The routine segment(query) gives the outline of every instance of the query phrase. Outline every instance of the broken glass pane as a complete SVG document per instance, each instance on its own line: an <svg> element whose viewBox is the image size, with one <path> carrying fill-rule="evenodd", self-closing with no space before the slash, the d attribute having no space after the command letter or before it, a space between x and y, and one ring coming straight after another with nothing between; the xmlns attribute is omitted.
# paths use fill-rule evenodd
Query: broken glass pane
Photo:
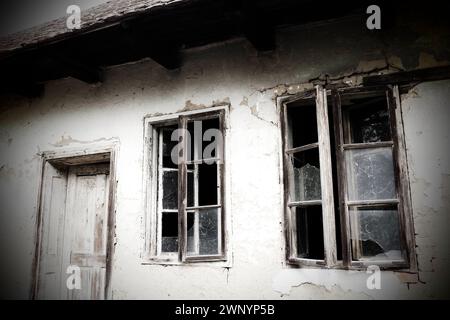
<svg viewBox="0 0 450 320"><path fill-rule="evenodd" d="M187 180L187 207L194 206L194 173L192 172L188 172L187 175L188 179Z"/></svg>
<svg viewBox="0 0 450 320"><path fill-rule="evenodd" d="M199 247L200 255L218 254L218 209L203 209L199 211Z"/></svg>
<svg viewBox="0 0 450 320"><path fill-rule="evenodd" d="M178 252L178 212L162 212L162 235L161 252Z"/></svg>
<svg viewBox="0 0 450 320"><path fill-rule="evenodd" d="M319 152L318 148L313 149L294 154L292 155L293 159L294 187L292 201L321 200L321 194L320 170L319 159Z"/></svg>
<svg viewBox="0 0 450 320"><path fill-rule="evenodd" d="M364 207L350 207L349 210L351 229L353 260L402 260L402 255L398 216L398 212L396 206L385 206L381 207L368 206Z"/></svg>
<svg viewBox="0 0 450 320"><path fill-rule="evenodd" d="M178 212L163 212L162 219L162 239L161 252L178 252ZM192 212L188 212L187 223L188 235L188 239L193 239L194 233L194 217ZM188 250L193 252L194 248L191 246L193 245L189 246L190 243L193 244L193 241L188 241Z"/></svg>
<svg viewBox="0 0 450 320"><path fill-rule="evenodd" d="M161 130L162 132L163 137L162 156L162 166L165 168L178 168L177 161L178 163L178 154L176 151L174 154L176 159L173 159L177 162L172 161L172 149L177 148L178 142L179 141L172 141L171 138L172 132L178 127L174 126L169 126L171 127L165 127Z"/></svg>
<svg viewBox="0 0 450 320"><path fill-rule="evenodd" d="M316 107L314 99L309 99L307 100L300 100L294 103L290 104L287 110L287 115L289 122L290 132L289 132L292 143L288 148L294 148L318 142L318 135L316 115Z"/></svg>
<svg viewBox="0 0 450 320"><path fill-rule="evenodd" d="M178 171L164 171L163 174L163 197L162 201L163 205L163 209L177 209L178 201Z"/></svg>
<svg viewBox="0 0 450 320"><path fill-rule="evenodd" d="M297 241L297 257L300 258L324 260L324 254L323 232L322 215L322 209L320 205L315 206L299 207L294 208L296 221L297 235L296 233Z"/></svg>
<svg viewBox="0 0 450 320"><path fill-rule="evenodd" d="M219 235L218 228L218 215L219 209L214 208L212 209L202 209L198 210L198 244L196 244L195 241L195 229L191 236L193 237L189 237L189 229L188 232L188 248L194 248L198 245L198 254L201 255L213 255L219 253L218 244L218 239ZM193 249L191 254L195 254Z"/></svg>
<svg viewBox="0 0 450 320"><path fill-rule="evenodd" d="M347 175L347 184L349 200L369 200L392 199L396 199L396 193L392 152L391 147L385 148L355 149L345 151L345 155Z"/></svg>
<svg viewBox="0 0 450 320"><path fill-rule="evenodd" d="M203 163L198 165L198 181L199 187L198 196L199 206L210 205L214 205L218 204L218 193L217 170L217 163L209 164Z"/></svg>
<svg viewBox="0 0 450 320"><path fill-rule="evenodd" d="M367 143L385 141L390 141L391 137L389 121L389 116L386 96L384 95L372 97L347 100L347 104L351 106L346 112L348 112L348 119L350 126L349 136L350 140L345 143Z"/></svg>

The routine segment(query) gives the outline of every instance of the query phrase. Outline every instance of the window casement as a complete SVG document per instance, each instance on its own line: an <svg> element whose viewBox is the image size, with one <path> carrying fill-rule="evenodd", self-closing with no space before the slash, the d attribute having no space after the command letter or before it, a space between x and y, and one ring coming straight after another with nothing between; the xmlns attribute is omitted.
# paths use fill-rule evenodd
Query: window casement
<svg viewBox="0 0 450 320"><path fill-rule="evenodd" d="M282 100L282 122L285 187L285 210L287 259L289 263L308 266L360 268L377 264L380 268L415 269L414 243L407 174L407 169L398 91L396 86L364 88L340 89L328 91L319 85L316 89Z"/></svg>
<svg viewBox="0 0 450 320"><path fill-rule="evenodd" d="M149 207L153 208L151 228L152 234L147 234L149 241L147 252L147 258L156 262L181 263L193 262L226 261L225 234L224 179L224 108L213 111L191 114L183 114L171 119L150 124L151 137L149 141L152 149L150 163L153 181L149 203L153 201L157 204Z"/></svg>

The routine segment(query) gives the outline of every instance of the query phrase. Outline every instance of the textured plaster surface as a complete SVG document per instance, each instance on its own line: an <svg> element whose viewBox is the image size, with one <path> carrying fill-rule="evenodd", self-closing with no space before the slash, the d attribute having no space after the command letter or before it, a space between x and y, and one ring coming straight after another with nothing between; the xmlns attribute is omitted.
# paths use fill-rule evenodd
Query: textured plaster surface
<svg viewBox="0 0 450 320"><path fill-rule="evenodd" d="M448 297L449 237L449 107L450 81L423 83L403 98L403 107L420 275L420 281L413 284L415 278L388 272L382 272L381 290L368 290L365 284L369 273L338 270L292 269L284 265L284 253L280 129L275 96L296 92L313 85L308 80L330 77L346 79L346 75L390 68L386 61L397 68L404 67L402 53L414 44L414 50L420 51L420 43L407 39L405 43L392 42L387 50L380 50L380 42L376 37L363 31L350 20L332 25L318 25L283 31L279 36L279 50L270 54L259 54L243 39L185 52L183 68L170 72L150 60L109 68L101 85L90 86L73 79L64 79L46 83L45 96L38 98L2 97L0 101L0 236L2 287L1 294L6 297L28 298L31 284L31 268L34 251L38 190L40 179L40 152L70 148L79 149L89 145L115 142L119 147L117 162L116 242L111 283L113 299L201 299L266 298L307 299L353 298L357 299L384 298ZM143 173L143 120L146 115L159 115L207 107L218 102L230 102L227 132L228 138L227 179L226 194L229 206L231 268L223 268L213 264L205 266L166 266L141 264L144 210ZM442 52L436 53L429 50L408 64L424 67L442 63Z"/></svg>

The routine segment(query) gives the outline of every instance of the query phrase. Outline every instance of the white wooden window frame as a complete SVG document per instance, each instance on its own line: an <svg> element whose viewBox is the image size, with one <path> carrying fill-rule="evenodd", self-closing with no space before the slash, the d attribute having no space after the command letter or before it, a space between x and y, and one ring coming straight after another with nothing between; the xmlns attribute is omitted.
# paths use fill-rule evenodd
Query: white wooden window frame
<svg viewBox="0 0 450 320"><path fill-rule="evenodd" d="M229 104L218 104L208 108L154 117L148 116L144 117L144 172L143 179L145 204L142 235L144 239L141 257L142 264L180 265L182 264L201 265L214 263L217 267L231 267L230 250L228 250L228 240L230 233L229 214L225 208L229 207L226 187L229 178L226 174L226 160L227 128ZM209 115L221 118L224 147L222 172L223 176L221 186L222 192L218 200L221 205L211 206L202 206L201 208L222 207L220 215L224 215L218 226L222 233L219 242L220 254L214 255L187 255L187 240L179 242L179 253L161 253L161 228L162 224L160 210L161 206L160 202L162 189L158 184L161 166L159 160L160 148L158 128L170 125L177 125L181 129L183 120L203 119ZM181 229L186 227L182 223L187 220L186 209L180 207L173 212L183 212L181 219L179 213L179 234L186 235ZM190 210L201 209L197 206L186 208ZM194 160L183 164L195 164L199 162Z"/></svg>
<svg viewBox="0 0 450 320"><path fill-rule="evenodd" d="M374 144L392 146L394 153L394 164L396 175L397 199L393 200L398 206L402 246L406 252L406 261L351 261L350 229L347 208L350 203L347 199L345 184L345 161L339 158L339 154L346 148L352 148L352 145L342 143L342 119L337 120L336 116L342 117L339 96L351 92L369 92L381 89L372 87L365 88L359 87L342 89L330 91L319 85L315 87L314 91L310 90L292 96L282 97L279 101L281 113L281 137L283 165L282 171L284 183L284 199L286 247L286 260L288 264L305 267L338 268L359 270L364 269L371 265L377 265L382 269L393 269L411 272L417 272L417 264L415 252L414 233L405 146L400 96L398 86L384 86L381 90L387 91L387 96L392 137L392 141ZM322 199L319 204L322 204L324 248L324 260L305 259L296 257L296 229L291 208L303 203L290 202L288 189L290 185L289 176L289 153L295 151L289 149L287 105L296 100L310 98L316 96L317 125L319 141L317 145L319 152ZM336 152L336 150L330 150L330 130L334 130L335 136L339 135L336 145L337 151L337 163L339 190L339 202L341 206L341 230L335 231L335 221L333 193L333 183L331 169L331 152ZM329 128L327 98L330 94L333 102L334 123L333 128ZM341 232L342 241L343 259L338 261L337 256L336 232Z"/></svg>
<svg viewBox="0 0 450 320"><path fill-rule="evenodd" d="M287 224L287 259L289 263L310 266L324 266L331 267L336 264L336 240L333 195L333 189L328 187L332 184L332 172L331 161L330 138L329 134L326 90L317 85L314 92L310 91L304 93L302 97L297 97L295 100L303 98L311 98L315 96L316 102L316 113L318 133L318 142L313 144L296 148L292 148L288 143L288 130L287 104L293 100L288 99L282 103L282 123L287 127L283 127L283 153L285 172L285 188L289 188L291 184L290 177L290 162L289 158L291 153L307 149L305 148L318 148L319 152L321 191L321 200L315 201L292 201L289 197L290 192L285 189L285 220ZM322 213L324 245L324 260L299 258L296 254L297 250L297 235L295 219L295 208L300 206L306 206L311 204L320 204L322 207Z"/></svg>

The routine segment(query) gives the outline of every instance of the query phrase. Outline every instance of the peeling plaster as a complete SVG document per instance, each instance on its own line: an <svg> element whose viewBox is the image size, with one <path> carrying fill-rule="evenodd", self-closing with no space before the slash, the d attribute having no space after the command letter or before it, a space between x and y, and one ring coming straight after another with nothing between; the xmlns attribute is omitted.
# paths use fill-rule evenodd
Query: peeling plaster
<svg viewBox="0 0 450 320"><path fill-rule="evenodd" d="M352 292L356 294L362 294L373 299L395 299L399 289L407 295L412 296L409 292L407 284L415 279L404 275L397 275L393 272L381 272L380 278L381 282L381 289L369 289L367 285L367 280L373 274L362 271L332 270L326 269L309 269L286 269L279 272L273 277L272 289L282 295L290 295L293 288L302 286L306 284L321 287L332 293L334 288L338 287L346 292Z"/></svg>
<svg viewBox="0 0 450 320"><path fill-rule="evenodd" d="M74 139L69 135L65 136L63 135L60 140L52 144L49 144L55 147L61 147L68 146L68 145L76 143L81 144L89 144L99 142L105 142L109 141L118 140L118 138L117 137L107 138L100 138L88 141Z"/></svg>
<svg viewBox="0 0 450 320"><path fill-rule="evenodd" d="M310 50L297 41L303 31L281 31L279 37L280 49L276 57L259 57L248 43L240 40L186 52L185 66L175 73L168 72L149 59L125 66L108 68L105 81L101 87L93 88L70 79L47 82L45 97L30 100L2 98L0 120L3 141L0 156L0 188L5 215L0 215L0 243L7 243L8 235L22 234L20 247L6 259L7 275L15 287L14 297L27 298L30 281L36 199L39 174L36 151L43 147L57 148L120 139L122 148L118 151L116 232L112 284L113 299L206 298L212 299L331 298L340 296L369 299L449 297L448 291L440 291L440 286L448 286L444 276L448 271L448 236L449 188L448 155L442 150L448 147L448 99L435 100L434 96L448 92L448 82L432 82L419 85L402 97L402 102L414 214L420 282L411 274L382 272L382 290L368 290L366 284L368 273L355 271L314 269L289 269L284 266L284 239L282 219L282 182L280 178L280 132L278 127L279 115L276 103L277 97L313 89L315 83L334 83L358 85L364 75L393 72L405 68L404 55L393 49L386 54L377 49L365 35L355 35L354 24L321 29L307 28L311 41ZM141 222L143 218L142 156L144 152L143 119L145 115L154 116L172 114L178 111L199 110L210 106L230 103L227 138L229 142L227 194L230 204L227 208L230 219L230 244L232 268L180 266L165 267L141 264ZM420 66L440 63L438 54L415 49ZM359 45L351 49L348 34L360 38ZM23 170L24 177L17 179L10 176ZM318 47L324 54L312 54ZM24 161L35 158L26 168ZM7 150L9 136L14 139ZM13 203L7 199L21 199ZM331 49L337 56L330 57Z"/></svg>

